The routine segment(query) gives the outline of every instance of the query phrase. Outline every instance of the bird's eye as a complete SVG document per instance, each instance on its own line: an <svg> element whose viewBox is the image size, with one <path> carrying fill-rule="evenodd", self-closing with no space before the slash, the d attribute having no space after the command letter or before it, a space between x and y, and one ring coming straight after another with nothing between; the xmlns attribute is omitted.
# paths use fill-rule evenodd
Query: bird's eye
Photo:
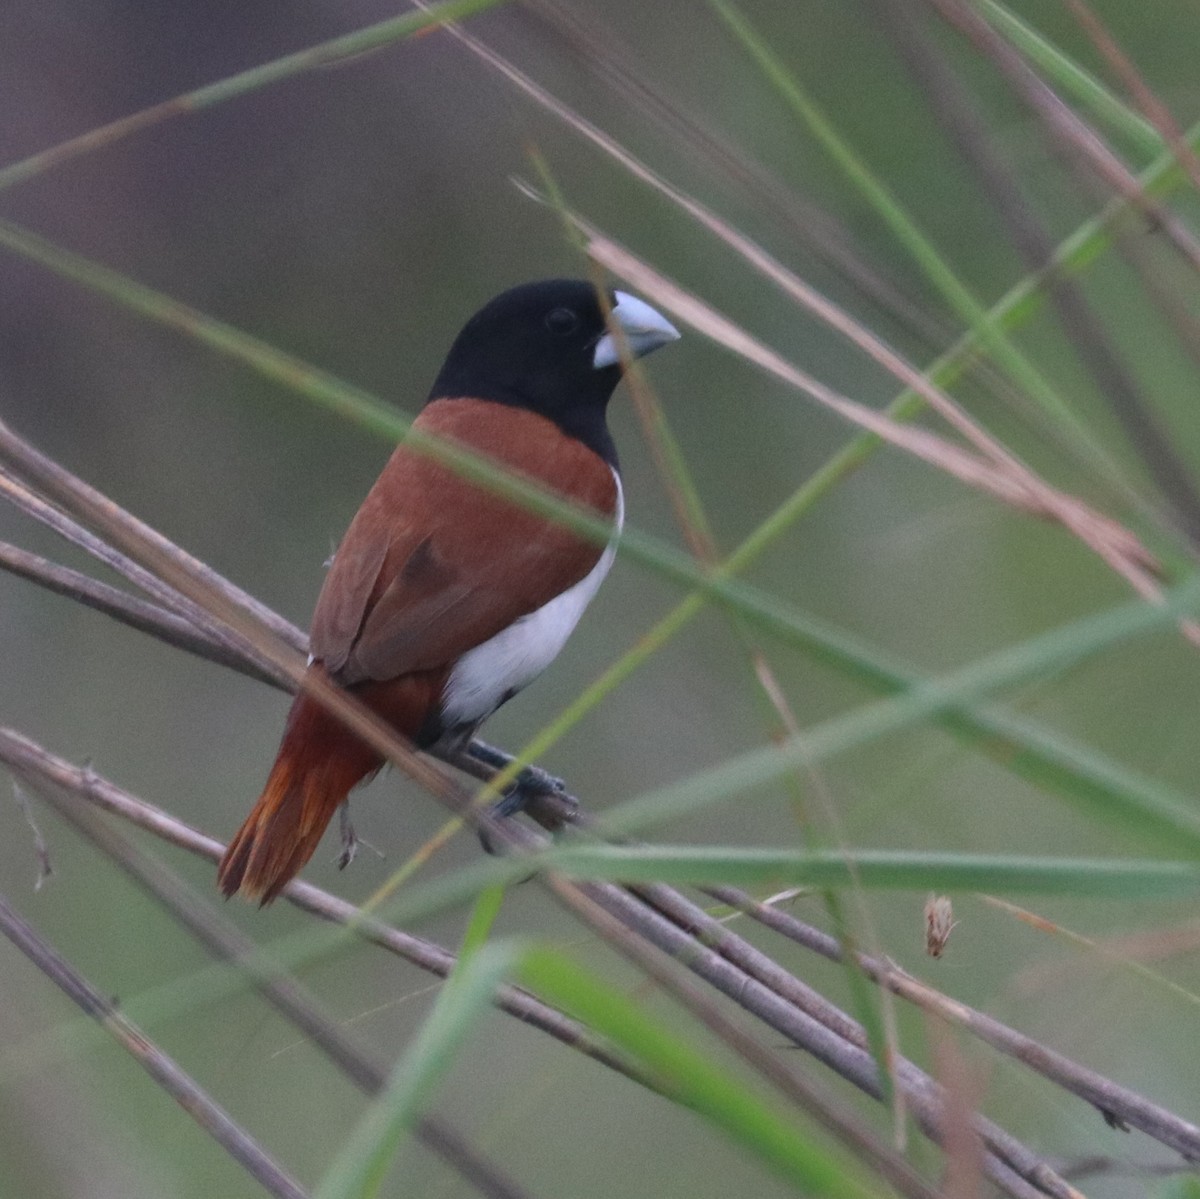
<svg viewBox="0 0 1200 1199"><path fill-rule="evenodd" d="M559 307L549 312L545 318L545 327L556 336L566 336L572 333L578 328L579 319L576 313L566 307Z"/></svg>

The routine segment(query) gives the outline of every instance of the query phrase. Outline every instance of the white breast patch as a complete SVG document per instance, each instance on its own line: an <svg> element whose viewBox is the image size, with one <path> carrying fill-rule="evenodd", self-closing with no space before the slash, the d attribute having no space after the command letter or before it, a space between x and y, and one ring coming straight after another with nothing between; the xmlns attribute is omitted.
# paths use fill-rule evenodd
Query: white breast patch
<svg viewBox="0 0 1200 1199"><path fill-rule="evenodd" d="M488 717L503 701L535 679L558 655L608 572L615 556L615 540L624 524L623 492L619 475L613 471L617 491L614 536L588 575L532 613L527 614L459 659L447 681L442 698L442 719L446 726L474 724Z"/></svg>

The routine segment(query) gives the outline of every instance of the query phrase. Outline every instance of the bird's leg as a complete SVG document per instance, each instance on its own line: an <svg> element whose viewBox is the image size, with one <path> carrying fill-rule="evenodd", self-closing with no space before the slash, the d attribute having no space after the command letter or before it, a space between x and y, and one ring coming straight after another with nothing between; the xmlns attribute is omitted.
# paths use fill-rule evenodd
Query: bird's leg
<svg viewBox="0 0 1200 1199"><path fill-rule="evenodd" d="M385 855L376 847L358 836L350 815L349 800L341 804L338 810L339 818L339 829L342 849L337 859L338 870L344 869L355 860L360 849L364 847L371 850L381 858Z"/></svg>
<svg viewBox="0 0 1200 1199"><path fill-rule="evenodd" d="M341 851L337 860L338 870L344 869L352 863L357 856L360 843L350 815L348 800L341 804L338 810Z"/></svg>

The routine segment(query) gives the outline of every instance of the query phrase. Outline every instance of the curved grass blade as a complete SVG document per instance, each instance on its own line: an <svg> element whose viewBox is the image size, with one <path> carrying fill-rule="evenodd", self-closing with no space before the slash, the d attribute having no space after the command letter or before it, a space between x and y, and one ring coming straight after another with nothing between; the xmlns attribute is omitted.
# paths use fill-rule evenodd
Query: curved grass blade
<svg viewBox="0 0 1200 1199"><path fill-rule="evenodd" d="M639 1006L555 950L536 947L526 952L519 966L521 981L605 1035L649 1069L663 1090L726 1133L805 1196L826 1196L830 1199L863 1199L880 1193L863 1180L848 1160L828 1150L798 1127L786 1121L735 1076L713 1064L686 1041L644 1013Z"/></svg>
<svg viewBox="0 0 1200 1199"><path fill-rule="evenodd" d="M523 955L519 945L497 943L484 947L459 965L417 1037L393 1071L383 1094L371 1104L316 1190L313 1199L373 1199L378 1195L401 1141L428 1104L434 1091L479 1023L490 1010L495 990L514 970Z"/></svg>

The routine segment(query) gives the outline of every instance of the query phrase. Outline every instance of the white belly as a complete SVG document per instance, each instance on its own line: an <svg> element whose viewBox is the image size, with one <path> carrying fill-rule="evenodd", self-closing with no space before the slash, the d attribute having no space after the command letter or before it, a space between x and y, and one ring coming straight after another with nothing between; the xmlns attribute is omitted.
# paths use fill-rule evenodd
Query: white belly
<svg viewBox="0 0 1200 1199"><path fill-rule="evenodd" d="M448 678L442 697L442 721L446 727L476 723L486 718L510 696L524 687L545 669L559 653L608 572L615 555L615 540L623 525L623 493L619 476L613 471L617 489L614 537L587 576L535 611L523 617L461 657Z"/></svg>

